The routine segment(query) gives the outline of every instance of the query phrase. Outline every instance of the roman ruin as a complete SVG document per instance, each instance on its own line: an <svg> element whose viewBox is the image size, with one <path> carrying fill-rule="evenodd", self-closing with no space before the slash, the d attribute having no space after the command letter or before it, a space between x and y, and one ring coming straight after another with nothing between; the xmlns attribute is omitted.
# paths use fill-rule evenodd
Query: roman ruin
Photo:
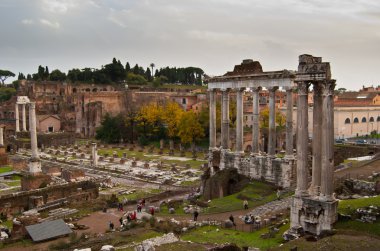
<svg viewBox="0 0 380 251"><path fill-rule="evenodd" d="M213 175L217 170L222 170L226 168L237 168L240 173L255 179L264 179L281 187L287 188L291 186L293 181L293 173L295 169L295 160L293 152L293 135L292 112L293 108L292 95L296 73L288 70L264 72L259 62L251 60L244 60L241 65L236 65L233 71L220 76L209 79L208 88L209 94L210 124L210 129L209 166ZM284 159L276 157L276 138L275 109L276 97L275 92L280 88L286 89L287 98L287 108L289 111L286 115L286 150ZM252 92L253 106L252 149L249 157L244 157L243 146L243 94L247 91ZM262 88L266 88L269 92L269 137L267 151L265 152L260 151L259 114L259 92ZM229 113L229 96L231 92L236 92L236 148L231 150L229 131L230 124ZM221 91L221 145L217 148L216 135L216 94Z"/></svg>
<svg viewBox="0 0 380 251"><path fill-rule="evenodd" d="M298 89L297 120L297 182L296 191L291 204L291 226L293 229L301 226L304 230L314 234L320 235L323 231L332 229L332 224L336 222L338 201L334 197L333 179L334 175L334 110L334 105L333 101L335 84L335 80L331 78L330 64L327 62L323 62L321 57L314 57L310 55L301 55L299 58L299 63L296 81ZM308 187L308 142L309 138L308 129L308 111L307 98L309 86L313 86L314 94L313 121L313 149L312 178L310 187Z"/></svg>

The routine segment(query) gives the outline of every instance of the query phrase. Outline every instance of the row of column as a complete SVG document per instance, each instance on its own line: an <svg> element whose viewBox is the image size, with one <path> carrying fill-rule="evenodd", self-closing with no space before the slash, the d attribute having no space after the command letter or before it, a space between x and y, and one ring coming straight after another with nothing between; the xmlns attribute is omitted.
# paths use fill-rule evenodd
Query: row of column
<svg viewBox="0 0 380 251"><path fill-rule="evenodd" d="M22 129L23 131L27 131L26 122L26 104L21 104L22 105ZM16 127L16 132L18 132L20 131L19 118L19 107L17 106L21 105L17 103L16 103L15 107L15 111Z"/></svg>
<svg viewBox="0 0 380 251"><path fill-rule="evenodd" d="M310 83L304 82L298 82L297 127L297 181L296 196L318 196L321 200L328 201L334 200L333 195L333 178L334 162L333 158L334 132L334 116L333 95L335 84L335 80L328 80L328 81L312 83L314 92L313 119L313 127L312 146L313 150L312 173L312 183L308 190L308 142L309 138L308 131L308 90Z"/></svg>
<svg viewBox="0 0 380 251"><path fill-rule="evenodd" d="M276 98L275 93L278 87L269 88L269 108L270 112L269 117L269 132L268 149L267 153L272 156L275 156L276 138L276 126L275 122ZM243 145L243 94L246 88L236 89L236 152L241 154L244 150ZM222 93L222 107L221 112L222 116L221 121L221 143L222 149L229 149L229 143L230 139L229 134L229 95L230 89L221 89ZM256 156L259 155L259 93L262 87L254 87L256 88L251 88L253 93L253 114L252 137L252 154ZM286 128L286 156L289 157L293 156L293 121L292 116L293 107L292 88L286 88L287 101ZM210 89L209 93L210 125L210 149L216 148L216 89Z"/></svg>

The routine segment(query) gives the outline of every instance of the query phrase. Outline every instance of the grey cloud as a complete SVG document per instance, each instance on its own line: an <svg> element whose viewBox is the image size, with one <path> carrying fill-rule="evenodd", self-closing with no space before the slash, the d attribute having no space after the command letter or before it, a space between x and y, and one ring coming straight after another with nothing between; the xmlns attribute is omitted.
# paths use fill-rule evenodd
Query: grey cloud
<svg viewBox="0 0 380 251"><path fill-rule="evenodd" d="M0 24L3 34L0 50L3 59L0 63L0 68L6 68L15 72L34 73L39 64L48 65L50 69L57 68L65 71L74 67L98 67L111 61L112 57L146 66L153 62L158 66L200 66L210 75L222 74L231 69L244 58L253 58L261 62L265 70L296 69L299 54L310 53L320 56L331 62L334 76L338 81L338 85L356 89L367 83L379 84L379 76L376 66L380 64L380 60L376 55L380 52L379 15L380 3L376 1L300 0L189 0L185 1L171 0L132 0L128 1L116 0L1 0L0 7L4 13L0 18Z"/></svg>

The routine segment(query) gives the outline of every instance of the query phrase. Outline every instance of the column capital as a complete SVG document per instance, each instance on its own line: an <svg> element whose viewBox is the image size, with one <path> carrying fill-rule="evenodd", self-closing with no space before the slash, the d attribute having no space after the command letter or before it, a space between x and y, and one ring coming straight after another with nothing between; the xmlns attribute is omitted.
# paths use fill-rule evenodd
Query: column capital
<svg viewBox="0 0 380 251"><path fill-rule="evenodd" d="M274 92L280 88L277 86L272 86L274 87L269 87L268 90L270 92Z"/></svg>
<svg viewBox="0 0 380 251"><path fill-rule="evenodd" d="M220 91L224 92L228 92L227 93L231 91L231 88L220 88Z"/></svg>
<svg viewBox="0 0 380 251"><path fill-rule="evenodd" d="M250 87L250 89L254 92L258 92L262 90L262 87L258 86L260 87Z"/></svg>
<svg viewBox="0 0 380 251"><path fill-rule="evenodd" d="M315 82L317 83L313 83L313 91L315 96L320 96L322 95L323 87L321 82Z"/></svg>
<svg viewBox="0 0 380 251"><path fill-rule="evenodd" d="M308 95L308 91L309 85L307 82L297 82L298 95Z"/></svg>
<svg viewBox="0 0 380 251"><path fill-rule="evenodd" d="M327 80L325 81L324 81L322 86L323 90L322 89L323 95L324 96L328 96L332 95L333 97L334 93L335 85L336 80Z"/></svg>

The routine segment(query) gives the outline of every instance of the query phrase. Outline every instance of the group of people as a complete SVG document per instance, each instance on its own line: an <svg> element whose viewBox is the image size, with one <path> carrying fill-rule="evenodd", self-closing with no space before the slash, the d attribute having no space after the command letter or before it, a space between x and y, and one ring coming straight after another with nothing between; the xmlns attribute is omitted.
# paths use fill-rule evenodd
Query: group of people
<svg viewBox="0 0 380 251"><path fill-rule="evenodd" d="M260 217L259 216L255 217L255 216L251 214L247 215L249 214L245 215L244 220L245 224L253 224L257 223L260 219Z"/></svg>

